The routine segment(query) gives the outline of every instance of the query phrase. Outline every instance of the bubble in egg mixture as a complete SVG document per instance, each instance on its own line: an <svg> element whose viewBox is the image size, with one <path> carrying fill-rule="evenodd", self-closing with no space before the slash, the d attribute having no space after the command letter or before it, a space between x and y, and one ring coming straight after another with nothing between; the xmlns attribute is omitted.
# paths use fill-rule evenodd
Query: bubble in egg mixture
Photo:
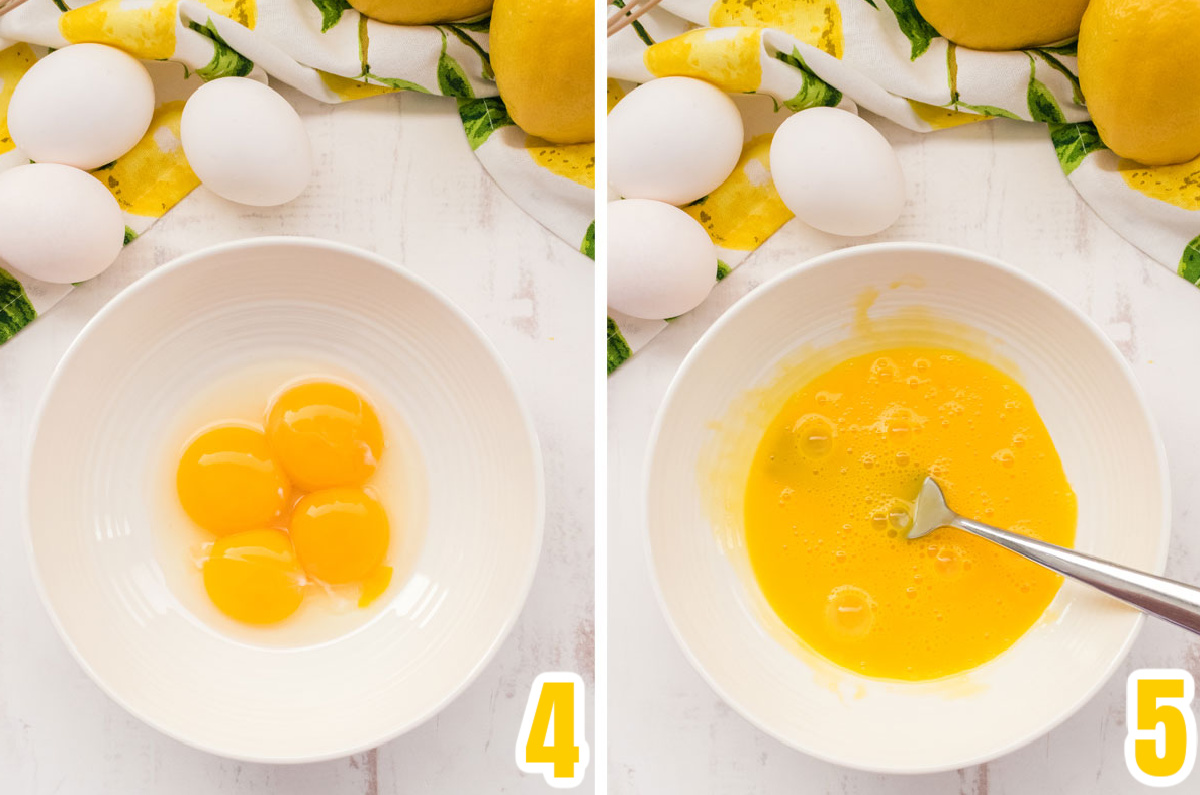
<svg viewBox="0 0 1200 795"><path fill-rule="evenodd" d="M954 350L913 347L880 350L840 361L791 396L762 438L748 475L744 503L746 545L755 578L771 609L812 649L837 664L867 676L910 681L935 679L978 666L999 654L1031 627L1054 597L1061 579L987 542L953 529L941 528L919 540L908 541L915 497L926 475L937 477L951 506L961 513L1068 546L1074 541L1076 500L1034 402L1018 383L984 361Z"/></svg>
<svg viewBox="0 0 1200 795"><path fill-rule="evenodd" d="M873 600L865 590L853 585L842 585L834 588L828 595L825 613L826 620L835 633L848 638L861 638L869 633L874 622L875 605Z"/></svg>
<svg viewBox="0 0 1200 795"><path fill-rule="evenodd" d="M933 555L936 573L942 577L951 578L961 576L969 562L966 558L966 554L961 546L949 544L935 546Z"/></svg>
<svg viewBox="0 0 1200 795"><path fill-rule="evenodd" d="M894 361L888 357L884 356L875 359L871 365L871 373L879 382L892 381L898 376L899 369Z"/></svg>
<svg viewBox="0 0 1200 795"><path fill-rule="evenodd" d="M836 433L833 423L825 416L817 414L805 414L793 424L793 434L802 453L807 456L814 458L823 458L829 455L832 450Z"/></svg>
<svg viewBox="0 0 1200 795"><path fill-rule="evenodd" d="M911 510L907 505L897 500L889 511L888 516L889 523L892 529L902 532L906 532L912 524Z"/></svg>
<svg viewBox="0 0 1200 795"><path fill-rule="evenodd" d="M879 414L873 426L878 432L885 434L894 441L901 441L907 439L910 434L921 429L926 424L926 418L907 405L893 403L885 408Z"/></svg>

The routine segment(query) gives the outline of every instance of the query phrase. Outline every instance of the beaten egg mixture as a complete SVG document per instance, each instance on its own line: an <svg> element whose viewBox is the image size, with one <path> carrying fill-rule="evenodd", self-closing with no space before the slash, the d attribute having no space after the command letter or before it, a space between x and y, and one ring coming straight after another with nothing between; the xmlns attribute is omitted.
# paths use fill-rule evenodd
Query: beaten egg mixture
<svg viewBox="0 0 1200 795"><path fill-rule="evenodd" d="M810 648L838 665L870 677L909 681L936 679L975 667L1001 654L1037 621L1057 593L1062 578L993 544L960 531L943 528L919 540L906 540L914 499L925 476L932 475L941 483L951 507L967 516L1060 545L1073 545L1077 502L1052 441L1028 393L1011 378L985 362L953 349L902 346L857 356L838 363L792 396L767 430L755 453L745 492L745 540L754 576L772 609Z"/></svg>

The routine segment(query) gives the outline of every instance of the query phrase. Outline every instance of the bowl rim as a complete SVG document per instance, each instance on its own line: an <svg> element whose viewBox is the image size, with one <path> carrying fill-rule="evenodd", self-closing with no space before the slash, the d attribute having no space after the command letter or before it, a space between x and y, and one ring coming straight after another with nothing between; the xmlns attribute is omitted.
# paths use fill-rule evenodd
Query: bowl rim
<svg viewBox="0 0 1200 795"><path fill-rule="evenodd" d="M268 764L305 764L339 759L374 749L424 724L456 700L483 673L510 635L526 605L538 570L544 539L546 500L544 460L533 417L515 379L496 347L471 317L423 277L375 252L337 241L305 236L274 235L239 239L205 247L177 257L153 269L129 285L102 306L79 331L57 363L36 408L27 437L20 487L22 535L26 557L40 603L71 656L104 694L130 714L162 734L196 750L240 762ZM532 455L534 499L534 523L531 555L516 607L504 621L486 651L457 686L429 710L368 741L312 754L267 756L239 753L188 737L183 731L152 719L131 704L92 668L68 634L51 602L35 558L31 508L31 476L34 453L50 398L56 391L63 374L77 356L82 342L134 297L155 288L159 282L196 263L237 252L282 246L297 246L354 257L394 273L417 287L450 312L484 349L497 366L518 410Z"/></svg>
<svg viewBox="0 0 1200 795"><path fill-rule="evenodd" d="M643 547L649 565L654 595L671 633L689 663L720 698L751 725L786 746L827 763L871 773L913 775L941 773L987 763L1018 750L1055 729L1091 701L1123 665L1147 617L1138 611L1122 644L1103 673L1087 692L1044 726L997 749L942 764L910 767L862 764L849 755L819 753L803 747L772 728L733 697L707 669L688 644L670 611L660 580L650 530L650 496L648 487L668 410L682 388L682 381L723 331L738 316L749 311L772 290L815 269L834 267L843 260L888 253L917 252L963 258L999 270L1049 298L1090 332L1113 359L1132 390L1137 405L1150 430L1152 444L1160 473L1159 483L1163 517L1158 533L1159 551L1151 572L1161 575L1165 569L1169 551L1172 523L1171 485L1166 451L1153 414L1129 363L1109 337L1088 315L1043 283L1018 268L992 256L956 246L910 241L858 244L820 254L789 267L741 297L708 327L682 360L658 408L650 431L642 472L640 501Z"/></svg>

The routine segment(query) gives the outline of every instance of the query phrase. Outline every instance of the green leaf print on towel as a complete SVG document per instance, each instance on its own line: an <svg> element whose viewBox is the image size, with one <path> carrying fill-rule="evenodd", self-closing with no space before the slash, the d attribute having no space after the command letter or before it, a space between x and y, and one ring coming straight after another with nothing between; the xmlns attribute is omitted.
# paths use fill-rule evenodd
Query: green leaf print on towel
<svg viewBox="0 0 1200 795"><path fill-rule="evenodd" d="M1072 84L1073 90L1072 100L1079 105L1084 105L1085 101L1082 93L1079 77L1057 58L1051 54L1051 50L1045 48L1037 49L1031 51L1040 57L1052 68L1059 72Z"/></svg>
<svg viewBox="0 0 1200 795"><path fill-rule="evenodd" d="M607 372L610 376L618 367L632 355L631 349L613 320L608 317L607 324Z"/></svg>
<svg viewBox="0 0 1200 795"><path fill-rule="evenodd" d="M458 106L459 114L472 150L476 150L483 145L493 132L504 127L515 125L501 99L496 96L471 100L459 100Z"/></svg>
<svg viewBox="0 0 1200 795"><path fill-rule="evenodd" d="M580 248L581 252L593 260L595 259L595 221L593 221L588 228Z"/></svg>
<svg viewBox="0 0 1200 795"><path fill-rule="evenodd" d="M1178 274L1191 283L1200 286L1200 236L1196 236L1185 248L1178 267Z"/></svg>
<svg viewBox="0 0 1200 795"><path fill-rule="evenodd" d="M816 75L805 63L798 48L794 48L791 55L779 52L774 56L779 60L792 66L800 71L803 81L801 89L792 99L784 101L783 105L794 111L820 106L835 107L841 102L842 93Z"/></svg>
<svg viewBox="0 0 1200 795"><path fill-rule="evenodd" d="M989 105L975 105L961 101L957 86L957 45L950 41L947 47L947 76L951 99L949 106L956 110L963 109L986 116L1016 119L1021 119L1018 115L1002 108Z"/></svg>
<svg viewBox="0 0 1200 795"><path fill-rule="evenodd" d="M313 4L319 9L322 17L321 33L326 32L340 21L343 12L352 9L347 0L312 0Z"/></svg>
<svg viewBox="0 0 1200 795"><path fill-rule="evenodd" d="M490 27L490 16L486 16L479 19L470 21L453 23L452 27L478 32L488 32Z"/></svg>
<svg viewBox="0 0 1200 795"><path fill-rule="evenodd" d="M37 314L29 300L21 284L5 270L0 269L0 343L7 341L21 329L35 318Z"/></svg>
<svg viewBox="0 0 1200 795"><path fill-rule="evenodd" d="M893 12L901 31L910 42L911 46L911 55L910 60L915 60L927 51L933 39L941 35L925 20L917 9L913 0L885 0Z"/></svg>
<svg viewBox="0 0 1200 795"><path fill-rule="evenodd" d="M358 24L359 59L362 69L360 75L360 79L380 84L397 91L404 90L428 94L432 93L426 88L408 79L385 77L373 74L370 67L368 55L370 47L368 24L368 18L360 14ZM443 47L445 39L443 32Z"/></svg>
<svg viewBox="0 0 1200 795"><path fill-rule="evenodd" d="M1077 40L1073 40L1064 44L1041 47L1037 49L1042 52L1052 53L1058 55L1076 56L1078 44Z"/></svg>
<svg viewBox="0 0 1200 795"><path fill-rule="evenodd" d="M474 92L466 73L454 58L448 54L447 49L448 40L446 32L442 29L442 48L437 67L437 75L439 90L442 95L470 99L474 98Z"/></svg>
<svg viewBox="0 0 1200 795"><path fill-rule="evenodd" d="M987 116L1015 119L1021 119L1018 115L999 107L987 105L975 105L959 101L953 104L955 109L964 109Z"/></svg>
<svg viewBox="0 0 1200 795"><path fill-rule="evenodd" d="M235 76L247 76L253 69L254 63L246 58L227 44L217 31L211 19L203 26L193 21L188 21L188 27L212 40L214 45L214 54L212 59L206 66L196 69L196 74L206 81L222 77Z"/></svg>
<svg viewBox="0 0 1200 795"><path fill-rule="evenodd" d="M400 78L389 78L376 75L369 73L365 73L363 78L389 87L396 90L404 90L427 94L433 93L426 88L414 82Z"/></svg>
<svg viewBox="0 0 1200 795"><path fill-rule="evenodd" d="M463 30L463 25L449 24L444 26L467 46L474 50L479 57L481 62L481 72L484 77L490 80L494 80L494 72L491 65L489 53L483 49L483 47Z"/></svg>
<svg viewBox="0 0 1200 795"><path fill-rule="evenodd" d="M1090 122L1081 122L1077 123L1053 123L1049 125L1050 136L1064 174L1069 175L1080 165L1088 154L1107 148L1102 141L1094 124Z"/></svg>
<svg viewBox="0 0 1200 795"><path fill-rule="evenodd" d="M1035 121L1049 123L1060 123L1065 121L1065 117L1049 89L1036 76L1036 60L1029 54L1030 68L1030 78L1027 93L1027 103L1031 118Z"/></svg>

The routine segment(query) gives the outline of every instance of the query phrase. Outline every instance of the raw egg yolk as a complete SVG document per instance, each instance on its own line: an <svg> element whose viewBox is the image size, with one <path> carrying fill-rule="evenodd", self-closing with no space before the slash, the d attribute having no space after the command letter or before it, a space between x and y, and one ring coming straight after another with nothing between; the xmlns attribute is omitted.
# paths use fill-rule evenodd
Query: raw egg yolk
<svg viewBox="0 0 1200 795"><path fill-rule="evenodd" d="M376 412L364 398L349 388L329 382L309 382L289 388L277 397L268 411L266 431L269 442L293 482L306 491L345 486L361 486L374 472L383 449L383 434Z"/></svg>
<svg viewBox="0 0 1200 795"><path fill-rule="evenodd" d="M176 485L182 506L191 519L204 528L219 535L271 525L285 511L290 501L291 487L283 469L273 457L262 432L238 425L222 425L200 433L185 449L177 471Z"/></svg>
<svg viewBox="0 0 1200 795"><path fill-rule="evenodd" d="M383 563L390 541L389 523L385 510L379 502L361 489L337 488L308 494L296 504L292 517L290 531L301 565L309 575L326 583L339 584L363 581Z"/></svg>
<svg viewBox="0 0 1200 795"><path fill-rule="evenodd" d="M222 612L234 619L251 624L271 624L287 618L299 607L303 598L304 577L297 562L296 553L286 533L275 529L261 529L230 534L216 540L203 567L204 585L211 600Z"/></svg>

